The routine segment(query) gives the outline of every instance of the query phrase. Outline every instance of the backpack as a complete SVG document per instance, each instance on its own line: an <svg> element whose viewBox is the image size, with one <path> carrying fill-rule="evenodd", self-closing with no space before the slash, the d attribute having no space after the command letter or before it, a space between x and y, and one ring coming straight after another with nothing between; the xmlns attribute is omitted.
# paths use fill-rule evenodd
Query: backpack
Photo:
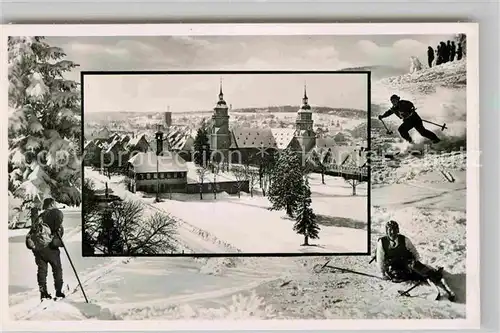
<svg viewBox="0 0 500 333"><path fill-rule="evenodd" d="M26 245L28 249L33 250L41 250L48 247L53 240L53 235L51 230L49 226L44 222L43 217L43 212L34 220L29 232L26 237Z"/></svg>

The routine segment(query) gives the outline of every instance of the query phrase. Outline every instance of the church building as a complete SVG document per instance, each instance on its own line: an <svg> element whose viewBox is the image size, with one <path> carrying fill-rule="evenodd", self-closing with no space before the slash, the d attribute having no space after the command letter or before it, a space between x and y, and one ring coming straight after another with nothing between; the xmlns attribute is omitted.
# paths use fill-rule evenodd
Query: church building
<svg viewBox="0 0 500 333"><path fill-rule="evenodd" d="M229 161L232 163L243 163L258 164L257 160L265 154L286 149L291 149L306 154L315 149L334 149L336 144L333 138L318 138L313 128L313 120L312 115L313 111L308 99L306 86L304 86L304 93L301 106L297 112L297 117L295 123L295 128L256 128L237 126L230 129L229 122L228 106L225 100L221 84L217 102L212 117L212 125L209 138L210 148L214 154L214 159L219 161L223 157L225 161Z"/></svg>

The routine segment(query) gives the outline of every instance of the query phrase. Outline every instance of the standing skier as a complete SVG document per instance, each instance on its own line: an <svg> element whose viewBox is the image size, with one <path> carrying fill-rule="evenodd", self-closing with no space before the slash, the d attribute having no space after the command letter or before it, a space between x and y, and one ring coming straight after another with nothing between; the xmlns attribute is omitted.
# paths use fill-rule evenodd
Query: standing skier
<svg viewBox="0 0 500 333"><path fill-rule="evenodd" d="M415 112L415 107L412 102L405 100L401 100L399 96L395 95L390 96L390 100L393 106L387 111L383 114L378 116L378 119L381 120L395 113L403 122L398 129L401 137L410 143L414 143L410 135L409 136L409 131L414 128L424 137L430 139L434 143L440 142L440 139L432 132L428 130L423 126L423 122L419 115Z"/></svg>
<svg viewBox="0 0 500 333"><path fill-rule="evenodd" d="M33 251L37 268L37 279L39 287L41 299L50 299L53 297L48 293L47 286L48 265L50 264L53 274L56 297L66 297L62 291L63 283L63 275L59 249L62 245L60 237L63 237L64 230L62 225L63 219L63 213L55 207L55 200L52 198L46 198L43 203L43 210L33 224L26 238L26 246Z"/></svg>
<svg viewBox="0 0 500 333"><path fill-rule="evenodd" d="M428 67L431 68L435 57L434 56L434 51L432 47L430 46L428 46L427 57L428 55Z"/></svg>

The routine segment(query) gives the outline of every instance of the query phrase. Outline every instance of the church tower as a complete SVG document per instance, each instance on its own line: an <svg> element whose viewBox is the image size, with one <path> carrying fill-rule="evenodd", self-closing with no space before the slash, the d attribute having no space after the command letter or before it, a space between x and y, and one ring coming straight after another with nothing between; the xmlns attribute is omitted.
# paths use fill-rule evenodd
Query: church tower
<svg viewBox="0 0 500 333"><path fill-rule="evenodd" d="M306 87L304 84L304 96L302 100L302 104L297 114L295 136L300 144L303 151L307 153L316 145L316 134L313 130L312 110L309 104L307 94Z"/></svg>
<svg viewBox="0 0 500 333"><path fill-rule="evenodd" d="M229 126L229 122L228 107L223 95L222 84L222 79L220 85L220 90L217 103L214 108L214 112L212 116L212 124L210 136L210 146L215 158L220 158L221 155L227 158L229 155L229 148L231 144Z"/></svg>

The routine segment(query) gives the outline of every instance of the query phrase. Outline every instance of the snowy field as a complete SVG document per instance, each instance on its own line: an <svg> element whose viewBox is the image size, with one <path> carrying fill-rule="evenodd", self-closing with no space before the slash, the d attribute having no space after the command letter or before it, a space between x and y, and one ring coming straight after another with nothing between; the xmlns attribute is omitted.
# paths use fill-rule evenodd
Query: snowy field
<svg viewBox="0 0 500 333"><path fill-rule="evenodd" d="M36 278L34 265L23 244L9 240L9 248L15 265L11 262L10 279L27 282L23 292L12 289L9 297L11 318L25 318L35 320L131 319L135 320L188 319L204 319L341 318L463 318L465 313L465 210L450 211L446 202L436 199L434 207L409 205L404 202L415 193L411 186L401 188L399 201L381 194L397 185L389 185L374 191L378 201L374 203L372 225L372 242L382 235L383 225L388 218L396 218L400 224L402 233L411 237L427 264L445 266L446 276L457 295L457 302L453 303L444 300L437 303L432 300L433 292L430 286L422 286L414 290L411 298L396 297L397 290L406 286L350 274L336 272L316 274L311 271L314 265L332 259L330 264L378 275L374 264L368 264L369 257L265 258L131 258L126 260L106 258L80 258L76 250L70 249L77 269L88 266L80 276L92 304L86 304L72 277L72 271L66 260L63 264L65 275L72 291L66 301L55 303L48 309L41 311L29 311L36 303L37 292L28 288L35 288ZM456 202L464 199L465 191L450 192ZM69 242L78 248L78 236L72 236ZM31 270L22 269L17 263L20 259ZM418 183L435 188L438 184L428 184L417 179Z"/></svg>
<svg viewBox="0 0 500 333"><path fill-rule="evenodd" d="M311 241L312 246L301 246L304 237L293 231L294 221L285 216L284 211L269 211L270 204L267 198L260 195L258 190L253 197L243 192L241 198L223 193L218 194L214 201L212 194L205 194L203 200L199 200L199 195L173 194L171 201L165 197L161 203L154 203L150 195L138 192L135 196L138 200L142 194L148 198L141 199L194 227L198 228L231 245L240 253L300 253L304 252L325 253L366 253L368 240L367 225L367 198L366 183L360 184L357 189L357 195L352 197L352 188L340 178L325 176L325 184L321 184L321 175L312 174L310 181L312 196L312 207L320 223L320 239ZM132 193L127 193L118 176L108 180L97 172L87 168L84 176L101 183L108 181L108 185L121 197L131 197Z"/></svg>

